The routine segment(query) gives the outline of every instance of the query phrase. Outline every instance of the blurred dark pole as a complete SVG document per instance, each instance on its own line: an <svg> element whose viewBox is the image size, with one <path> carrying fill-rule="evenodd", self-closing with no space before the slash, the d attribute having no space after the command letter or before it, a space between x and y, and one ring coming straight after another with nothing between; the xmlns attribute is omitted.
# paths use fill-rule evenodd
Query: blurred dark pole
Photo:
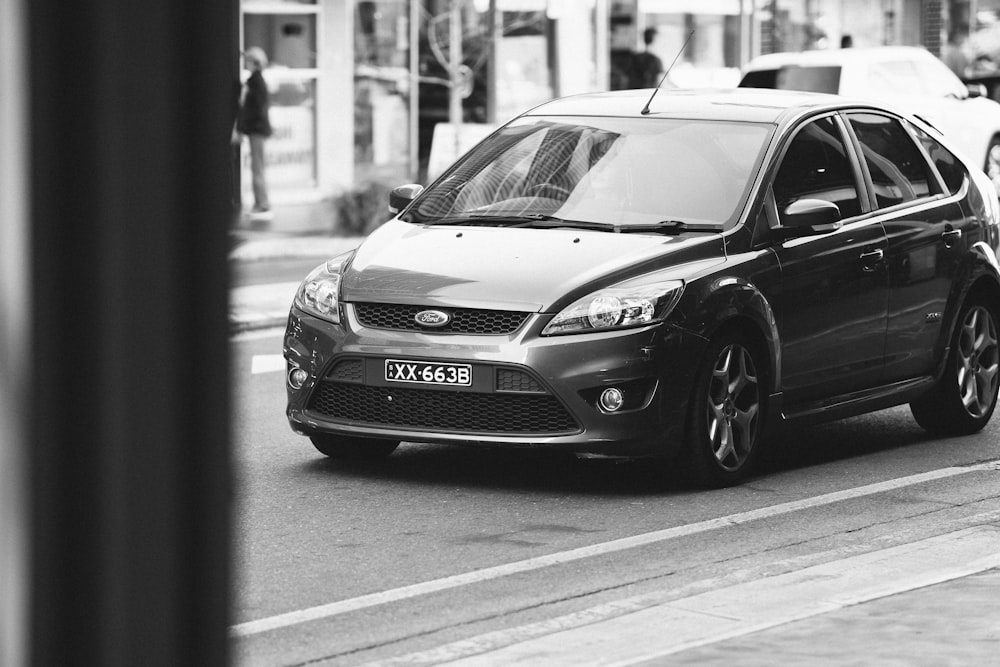
<svg viewBox="0 0 1000 667"><path fill-rule="evenodd" d="M420 166L419 153L420 109L420 28L421 6L420 0L411 0L409 4L408 32L409 54L409 94L408 98L409 122L408 129L409 143L409 173L411 181L415 183L419 181Z"/></svg>
<svg viewBox="0 0 1000 667"><path fill-rule="evenodd" d="M461 67L463 63L463 56L462 43L464 29L462 8L464 0L451 0L450 6L449 29L449 77L450 81L449 94L449 123L453 126L455 135L455 156L459 155L459 141L460 131L459 127L463 121L463 110L461 93L462 81Z"/></svg>
<svg viewBox="0 0 1000 667"><path fill-rule="evenodd" d="M502 18L497 6L497 0L489 0L487 23L488 37L487 47L488 51L487 62L487 89L486 96L487 112L487 122L493 124L498 123L497 110L498 70L498 57L499 43L502 33Z"/></svg>
<svg viewBox="0 0 1000 667"><path fill-rule="evenodd" d="M0 665L14 667L27 664L29 544L27 450L28 401L26 391L29 365L26 353L29 339L28 317L30 264L28 255L27 102L25 5L23 0L3 0L0 5L0 135L4 138L0 155Z"/></svg>
<svg viewBox="0 0 1000 667"><path fill-rule="evenodd" d="M228 274L226 259L231 208L230 139L234 110L232 72L237 49L232 0L32 0L26 2L29 70L31 303L24 353L31 375L25 388L31 412L25 444L30 472L30 593L29 662L38 665L225 665L228 661L230 479L227 310Z"/></svg>

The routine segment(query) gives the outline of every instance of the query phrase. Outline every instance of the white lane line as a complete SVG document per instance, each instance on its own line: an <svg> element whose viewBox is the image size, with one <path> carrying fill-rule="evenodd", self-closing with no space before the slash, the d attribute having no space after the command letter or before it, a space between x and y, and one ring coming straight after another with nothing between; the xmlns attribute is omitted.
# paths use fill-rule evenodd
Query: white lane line
<svg viewBox="0 0 1000 667"><path fill-rule="evenodd" d="M266 355L254 355L252 359L251 374L257 374L283 371L285 367L285 362L281 354L268 354Z"/></svg>
<svg viewBox="0 0 1000 667"><path fill-rule="evenodd" d="M546 636L587 626L597 629L599 624L624 615L670 604L682 604L681 600L693 599L701 593L678 597L673 590L665 589L616 600L541 621L503 629L486 633L416 652L364 663L364 667L412 667L416 666L450 664L461 659L497 651L515 644L527 642ZM960 523L973 527L1000 521L1000 510L980 513L963 518ZM836 548L816 555L831 563L853 558L859 555L854 552L857 546ZM699 586L706 584L713 590L726 590L735 591L740 584L727 583L724 576L699 582ZM795 572L801 572L812 566L803 564Z"/></svg>
<svg viewBox="0 0 1000 667"><path fill-rule="evenodd" d="M690 649L736 638L837 610L1000 567L1000 527L980 526L709 592L573 629L559 632L447 663L454 667L471 667L494 665L530 665L534 666L591 664L597 655L605 667L625 667L655 660ZM420 664L431 652L382 661L380 665ZM435 658L448 657L438 652Z"/></svg>
<svg viewBox="0 0 1000 667"><path fill-rule="evenodd" d="M230 634L235 637L246 636L326 618L375 606L556 565L611 553L745 523L942 479L984 470L997 469L998 465L995 460L966 467L951 467L785 503L695 523L629 537L469 572L281 614L231 626Z"/></svg>

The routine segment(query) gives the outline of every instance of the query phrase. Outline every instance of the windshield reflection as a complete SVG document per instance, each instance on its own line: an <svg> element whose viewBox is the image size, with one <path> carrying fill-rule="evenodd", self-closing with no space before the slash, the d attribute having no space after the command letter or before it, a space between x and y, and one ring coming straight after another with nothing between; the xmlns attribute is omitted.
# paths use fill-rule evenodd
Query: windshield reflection
<svg viewBox="0 0 1000 667"><path fill-rule="evenodd" d="M553 216L569 220L610 224L654 224L667 218L694 223L728 225L735 219L773 128L766 124L740 122L650 118L533 118L529 116L504 127L459 162L445 178L423 196L413 210L417 221L453 220L464 216Z"/></svg>

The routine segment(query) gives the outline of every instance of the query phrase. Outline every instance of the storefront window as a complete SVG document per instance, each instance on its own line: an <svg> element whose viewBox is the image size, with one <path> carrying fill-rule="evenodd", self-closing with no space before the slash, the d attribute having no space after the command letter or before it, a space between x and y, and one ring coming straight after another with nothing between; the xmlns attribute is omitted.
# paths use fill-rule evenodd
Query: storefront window
<svg viewBox="0 0 1000 667"><path fill-rule="evenodd" d="M316 145L317 28L319 7L311 0L242 0L242 43L244 49L254 46L262 48L269 58L269 66L263 71L270 93L270 119L274 133L265 145L267 182L273 198L282 199L282 193L310 190L317 186ZM250 183L248 149L244 146L242 181L246 196Z"/></svg>
<svg viewBox="0 0 1000 667"><path fill-rule="evenodd" d="M357 178L361 180L397 180L408 175L410 168L409 133L410 53L408 0L357 1L355 8L355 70L355 166Z"/></svg>
<svg viewBox="0 0 1000 667"><path fill-rule="evenodd" d="M315 68L317 47L316 14L246 14L244 18L244 44L259 46L267 52L273 68Z"/></svg>
<svg viewBox="0 0 1000 667"><path fill-rule="evenodd" d="M553 97L553 71L550 55L551 30L545 3L506 3L516 6L540 4L539 9L501 11L502 37L497 46L497 118L509 118Z"/></svg>
<svg viewBox="0 0 1000 667"><path fill-rule="evenodd" d="M742 43L745 38L741 28L743 7L740 0L716 0L709 2L698 0L639 0L638 7L642 29L638 34L642 37L639 49L645 49L659 57L665 70L677 59L668 76L668 85L684 88L719 86L733 86L738 82Z"/></svg>

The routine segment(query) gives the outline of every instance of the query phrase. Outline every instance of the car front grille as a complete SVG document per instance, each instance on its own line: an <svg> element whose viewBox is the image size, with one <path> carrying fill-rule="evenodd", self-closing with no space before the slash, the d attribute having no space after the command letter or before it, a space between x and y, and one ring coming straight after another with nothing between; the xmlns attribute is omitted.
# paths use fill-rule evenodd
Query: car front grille
<svg viewBox="0 0 1000 667"><path fill-rule="evenodd" d="M418 325L414 318L417 313L429 309L425 306L376 303L355 303L354 309L360 323L364 326L370 328L403 331L410 331L489 335L510 335L522 326L530 314L526 312L463 308L434 308L451 314L451 320L443 326L432 328Z"/></svg>
<svg viewBox="0 0 1000 667"><path fill-rule="evenodd" d="M483 393L428 389L386 387L344 383L325 380L319 384L309 403L309 411L337 421L346 421L368 426L429 430L467 434L524 435L558 435L580 432L580 426L555 396L545 393Z"/></svg>

